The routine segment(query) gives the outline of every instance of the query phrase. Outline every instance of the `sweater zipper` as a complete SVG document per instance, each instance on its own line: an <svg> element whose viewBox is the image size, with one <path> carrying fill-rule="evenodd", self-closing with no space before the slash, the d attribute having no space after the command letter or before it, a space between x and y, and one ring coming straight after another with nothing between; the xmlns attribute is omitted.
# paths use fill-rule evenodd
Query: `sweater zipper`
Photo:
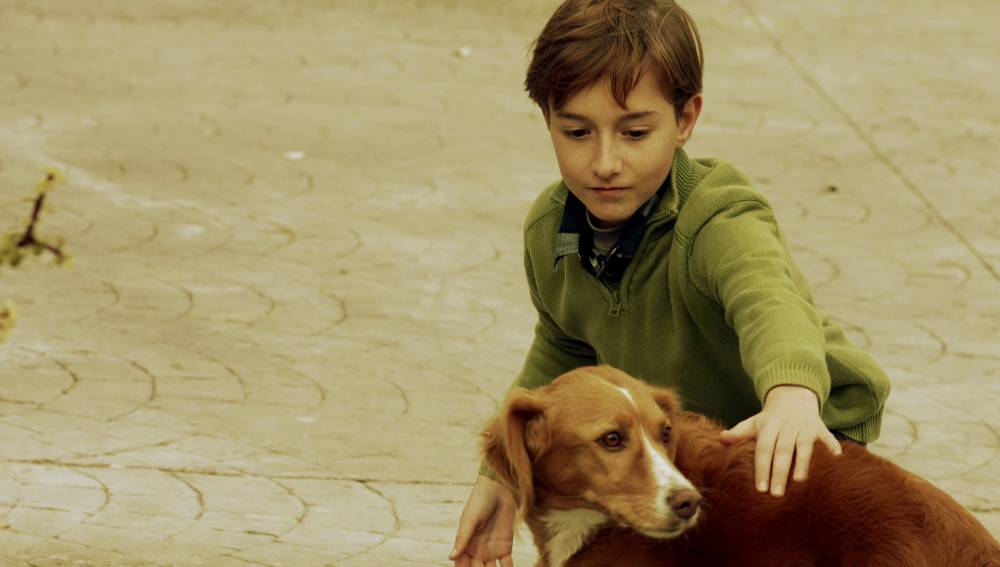
<svg viewBox="0 0 1000 567"><path fill-rule="evenodd" d="M613 289L609 291L611 291L612 297L612 303L608 313L610 316L617 317L619 316L621 300L618 290Z"/></svg>
<svg viewBox="0 0 1000 567"><path fill-rule="evenodd" d="M618 288L615 288L605 282L602 277L604 266L602 265L595 275L598 281L608 289L611 295L611 303L608 311L608 315L614 317L618 317L620 313L621 301L621 296ZM648 230L654 226L665 222L672 224L676 221L676 216L672 215L662 219L656 219L651 221L645 230ZM613 254L617 251L618 243L609 251L609 256Z"/></svg>
<svg viewBox="0 0 1000 567"><path fill-rule="evenodd" d="M621 298L618 290L610 285L602 278L607 263L607 259L599 268L595 275L599 282L607 288L611 294L612 298L611 304L609 308L608 314L614 317L618 317L620 312ZM607 258L609 258L618 251L618 244L616 243L608 253Z"/></svg>

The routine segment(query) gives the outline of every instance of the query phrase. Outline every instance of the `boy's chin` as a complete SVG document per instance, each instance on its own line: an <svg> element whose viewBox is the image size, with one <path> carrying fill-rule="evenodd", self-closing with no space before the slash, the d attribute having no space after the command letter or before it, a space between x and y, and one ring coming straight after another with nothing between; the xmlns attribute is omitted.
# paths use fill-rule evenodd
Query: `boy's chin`
<svg viewBox="0 0 1000 567"><path fill-rule="evenodd" d="M596 208L588 208L588 210L591 220L597 228L612 228L626 224L634 215L636 211L620 210L603 210Z"/></svg>

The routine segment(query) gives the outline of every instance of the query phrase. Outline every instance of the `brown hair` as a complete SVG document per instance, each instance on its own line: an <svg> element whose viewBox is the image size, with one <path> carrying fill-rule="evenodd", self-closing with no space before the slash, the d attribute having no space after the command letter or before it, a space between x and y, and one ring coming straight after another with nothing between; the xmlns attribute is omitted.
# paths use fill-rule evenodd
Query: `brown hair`
<svg viewBox="0 0 1000 567"><path fill-rule="evenodd" d="M534 43L532 59L528 69L525 85L531 99L536 102L547 116L550 102L555 110L561 108L570 96L607 76L610 80L612 97L622 106L646 69L656 71L663 96L673 105L678 118L688 100L701 92L704 61L699 33L691 17L672 0L565 0L556 10Z"/></svg>

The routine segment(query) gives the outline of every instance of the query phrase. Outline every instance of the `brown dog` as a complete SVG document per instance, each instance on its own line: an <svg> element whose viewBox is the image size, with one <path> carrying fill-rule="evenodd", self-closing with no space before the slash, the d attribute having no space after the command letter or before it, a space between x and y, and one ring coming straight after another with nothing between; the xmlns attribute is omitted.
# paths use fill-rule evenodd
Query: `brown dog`
<svg viewBox="0 0 1000 567"><path fill-rule="evenodd" d="M575 369L538 390L513 389L498 416L485 428L483 446L486 460L519 497L519 509L532 532L544 567L789 566L1000 567L1000 545L979 522L950 497L922 479L850 442L843 443L843 455L836 458L823 448L814 452L807 482L791 484L782 499L759 493L754 488L754 449L752 441L726 446L718 440L721 428L704 417L682 410L673 392L648 385L608 366Z"/></svg>

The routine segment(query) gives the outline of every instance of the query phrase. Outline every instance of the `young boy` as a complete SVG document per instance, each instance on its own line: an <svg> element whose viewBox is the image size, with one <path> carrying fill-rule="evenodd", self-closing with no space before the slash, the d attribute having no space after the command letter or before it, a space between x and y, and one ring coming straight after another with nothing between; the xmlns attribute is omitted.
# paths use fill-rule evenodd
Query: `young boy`
<svg viewBox="0 0 1000 567"><path fill-rule="evenodd" d="M702 107L702 49L694 22L671 0L566 0L555 12L536 42L525 85L532 99L542 108L563 179L543 190L524 223L525 267L532 300L539 314L535 338L515 386L534 388L575 367L606 362L650 383L677 388L687 409L703 413L727 425L722 442L756 439L756 480L759 491L782 496L794 461L793 481L804 481L815 442L839 454L837 437L863 443L876 440L890 383L873 359L847 341L841 329L814 305L808 285L791 257L770 205L746 177L724 160L690 159L682 148L692 133ZM453 552L455 566L510 565L516 504L513 495L485 470L477 480L461 518Z"/></svg>

